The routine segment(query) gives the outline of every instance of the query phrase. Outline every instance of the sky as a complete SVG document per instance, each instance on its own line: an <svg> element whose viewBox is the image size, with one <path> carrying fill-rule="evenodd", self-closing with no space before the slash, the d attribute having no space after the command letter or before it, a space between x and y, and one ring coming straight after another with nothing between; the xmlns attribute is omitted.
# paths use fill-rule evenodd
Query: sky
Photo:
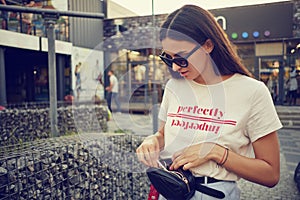
<svg viewBox="0 0 300 200"><path fill-rule="evenodd" d="M286 0L188 0L190 1L182 0L153 0L154 8L154 14L165 14L169 13L186 4L192 4L200 6L203 8L207 9L211 9L229 7L241 6L246 5L261 4L275 2L279 2L288 1ZM144 15L151 15L152 13L152 0L110 0L134 12L139 15L143 16Z"/></svg>

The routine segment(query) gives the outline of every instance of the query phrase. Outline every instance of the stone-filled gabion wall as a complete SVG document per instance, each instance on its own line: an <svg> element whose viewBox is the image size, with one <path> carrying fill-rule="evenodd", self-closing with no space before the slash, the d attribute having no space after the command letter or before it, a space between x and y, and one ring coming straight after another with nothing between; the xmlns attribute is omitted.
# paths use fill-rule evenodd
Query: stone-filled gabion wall
<svg viewBox="0 0 300 200"><path fill-rule="evenodd" d="M139 136L127 135L91 134L87 134L75 136L65 136L57 138L45 139L25 144L17 145L13 148L0 147L0 200L29 199L55 199L59 200L72 199L91 199L96 200L105 199L109 200L114 199L147 199L149 188L149 182L144 172L146 168L138 162L134 151L141 142L143 138Z"/></svg>
<svg viewBox="0 0 300 200"><path fill-rule="evenodd" d="M50 130L49 108L38 108L34 109L30 108L6 109L0 112L0 145L4 146L31 141L38 139L51 137ZM65 135L80 132L107 132L107 106L94 104L93 105L81 105L77 106L71 105L64 107L59 107L57 110L58 130L60 135Z"/></svg>

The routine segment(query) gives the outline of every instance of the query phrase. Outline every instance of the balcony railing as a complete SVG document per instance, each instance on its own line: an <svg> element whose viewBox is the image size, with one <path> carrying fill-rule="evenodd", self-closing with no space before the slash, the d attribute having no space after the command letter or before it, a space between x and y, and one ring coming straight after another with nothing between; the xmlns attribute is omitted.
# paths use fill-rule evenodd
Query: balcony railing
<svg viewBox="0 0 300 200"><path fill-rule="evenodd" d="M0 12L5 12L5 15L1 14L0 17L1 22L5 20L6 27L2 27L2 28L10 31L22 33L36 36L41 37L47 37L46 26L45 20L41 14L31 13L15 12L11 11L7 11L1 10ZM56 20L55 27L55 35L57 40L68 41L69 43L69 17L65 16L61 16ZM20 6L21 7L27 7L16 1L8 1L8 5ZM40 2L35 4L32 8L43 8L44 3Z"/></svg>
<svg viewBox="0 0 300 200"><path fill-rule="evenodd" d="M22 16L22 13L15 13L9 12L9 18L7 21L7 27L6 29L10 31L28 34L41 37L47 37L46 30L46 25L44 20L41 15L35 14L31 14L33 15L31 23L29 24L22 22L22 18L17 16ZM66 17L61 17L61 18L57 20L57 22L55 26L55 35L57 40L68 41L69 41L69 27L68 18ZM3 18L0 19L3 20Z"/></svg>

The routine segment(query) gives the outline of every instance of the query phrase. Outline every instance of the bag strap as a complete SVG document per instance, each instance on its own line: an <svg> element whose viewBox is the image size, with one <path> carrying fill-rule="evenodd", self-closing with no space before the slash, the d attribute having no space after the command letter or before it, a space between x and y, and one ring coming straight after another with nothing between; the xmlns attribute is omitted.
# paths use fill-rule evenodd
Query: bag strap
<svg viewBox="0 0 300 200"><path fill-rule="evenodd" d="M196 190L207 195L217 198L222 199L225 197L225 194L221 191L211 188L201 184L196 184L195 187Z"/></svg>

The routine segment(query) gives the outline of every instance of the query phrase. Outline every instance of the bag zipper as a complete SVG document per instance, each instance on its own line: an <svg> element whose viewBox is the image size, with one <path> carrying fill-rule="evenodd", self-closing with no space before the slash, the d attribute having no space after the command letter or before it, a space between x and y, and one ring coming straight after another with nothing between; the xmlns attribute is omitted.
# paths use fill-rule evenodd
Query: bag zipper
<svg viewBox="0 0 300 200"><path fill-rule="evenodd" d="M170 173L172 173L176 175L182 180L184 181L187 186L188 190L188 192L190 192L190 188L188 179L182 174L180 172L174 171L172 171L166 170Z"/></svg>
<svg viewBox="0 0 300 200"><path fill-rule="evenodd" d="M182 174L180 172L176 171L171 171L166 168L158 159L157 161L160 167L162 167L162 169L170 173L172 173L176 175L181 179L184 181L187 186L188 190L188 192L190 192L190 188L188 179ZM165 162L164 164L166 164Z"/></svg>
<svg viewBox="0 0 300 200"><path fill-rule="evenodd" d="M188 190L189 193L190 191L190 187L188 183L189 183L186 177L183 177L182 180L186 183Z"/></svg>

